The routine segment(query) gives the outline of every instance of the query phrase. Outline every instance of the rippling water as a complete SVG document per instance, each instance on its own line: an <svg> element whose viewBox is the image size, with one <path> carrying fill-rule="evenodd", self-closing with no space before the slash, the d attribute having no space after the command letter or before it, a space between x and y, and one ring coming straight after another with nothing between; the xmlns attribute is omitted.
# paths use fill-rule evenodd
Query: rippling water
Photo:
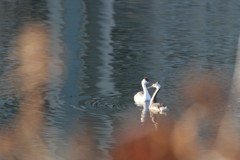
<svg viewBox="0 0 240 160"><path fill-rule="evenodd" d="M240 2L236 0L223 1L207 0L198 1L190 0L155 0L149 1L133 0L129 1L119 0L68 0L12 1L2 0L0 4L0 77L0 135L0 158L11 159L15 157L26 159L36 156L40 159L113 159L109 152L117 142L117 138L120 133L130 132L129 128L142 127L149 122L152 128L158 128L163 120L176 121L182 112L182 105L190 103L184 101L183 92L183 81L188 82L202 78L203 73L212 71L221 75L218 79L227 91L230 89L237 55L240 26ZM133 101L133 95L141 89L140 82L146 75L152 82L159 81L162 86L159 98L171 108L167 115L150 115L147 108L137 107ZM201 133L203 137L213 133L207 130ZM240 112L236 109L236 117L239 117ZM193 77L187 78L191 73L195 73Z"/></svg>

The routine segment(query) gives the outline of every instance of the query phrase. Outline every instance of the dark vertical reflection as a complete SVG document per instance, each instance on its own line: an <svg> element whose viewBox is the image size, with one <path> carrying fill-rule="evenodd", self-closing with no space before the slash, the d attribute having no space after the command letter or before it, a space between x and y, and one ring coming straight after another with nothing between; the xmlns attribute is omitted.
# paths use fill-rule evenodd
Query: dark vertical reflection
<svg viewBox="0 0 240 160"><path fill-rule="evenodd" d="M83 39L85 33L84 32L84 28L85 18L84 11L85 13L84 4L80 1L75 1L77 0L73 1L63 1L64 12L63 16L64 24L63 35L64 35L63 39L66 46L65 55L66 53L65 62L67 65L66 72L66 76L64 90L66 96L76 96L80 94L80 89L85 86L83 85L85 84L78 85L82 82L80 81L80 77L84 77L82 70L82 63L80 60L81 50L84 50L82 44L84 44ZM66 104L72 105L71 101Z"/></svg>
<svg viewBox="0 0 240 160"><path fill-rule="evenodd" d="M0 77L1 75L0 82L1 93L0 91L1 100L6 98L6 102L8 98L11 102L9 95L12 95L14 91L14 87L9 86L9 77L11 77L8 73L15 67L16 63L13 59L13 57L10 57L9 53L8 53L10 49L12 40L16 33L16 31L12 29L15 28L16 24L17 24L16 20L17 18L15 12L17 7L16 3L0 3L0 20L1 18L0 27L0 54L1 58L0 63ZM13 63L9 63L9 60L13 60Z"/></svg>
<svg viewBox="0 0 240 160"><path fill-rule="evenodd" d="M82 1L85 6L84 11L85 9L85 16L84 21L85 25L84 27L85 35L81 35L86 39L84 39L84 43L85 47L81 49L83 49L81 53L81 59L84 66L82 66L81 70L83 70L83 76L82 74L81 79L84 83L85 81L84 85L80 86L80 88L84 88L82 90L83 93L89 93L93 94L97 92L97 88L96 85L98 81L99 74L97 71L97 66L100 65L100 55L98 51L97 53L98 40L99 32L100 34L99 28L100 28L97 22L98 22L98 17L96 13L99 13L99 1L97 1L90 3L92 1Z"/></svg>
<svg viewBox="0 0 240 160"><path fill-rule="evenodd" d="M81 86L79 85L80 81L79 77L83 76L81 71L80 50L82 49L81 42L81 37L85 34L82 34L84 29L84 7L82 2L77 0L71 1L62 1L62 6L64 10L62 14L63 25L63 29L61 33L63 34L63 38L64 50L64 64L66 64L65 69L65 79L63 89L63 98L64 102L65 114L70 117L65 120L64 128L69 128L66 131L68 135L73 128L73 124L75 123L75 119L81 114L75 110L72 106L77 106L79 101L80 96L79 98Z"/></svg>
<svg viewBox="0 0 240 160"><path fill-rule="evenodd" d="M64 1L64 27L63 31L64 35L63 39L66 49L67 56L65 60L66 68L66 74L63 93L64 92L65 112L68 117L64 125L67 129L68 151L70 157L85 159L95 159L96 157L99 159L106 159L108 156L107 149L110 147L112 127L110 117L103 111L92 110L94 106L84 104L85 101L91 101L91 97L95 98L100 96L104 96L115 93L114 90L114 85L111 81L111 68L110 64L112 60L111 55L112 51L111 42L111 28L113 24L112 13L112 1L105 2L105 1L94 2L88 1Z"/></svg>
<svg viewBox="0 0 240 160"><path fill-rule="evenodd" d="M99 0L94 2L90 0L84 1L84 2L86 10L86 20L87 22L85 26L86 38L85 43L86 41L86 48L84 56L82 56L82 60L84 61L84 71L86 75L84 79L88 87L84 91L84 93L90 93L95 95L98 91L98 89L96 85L97 84L99 80L100 74L97 69L97 67L101 65L100 54L97 48L99 45L99 36L100 32L99 17L98 18L101 3Z"/></svg>
<svg viewBox="0 0 240 160"><path fill-rule="evenodd" d="M77 107L81 107L79 114L80 115L76 124L78 136L75 138L81 140L81 138L85 137L86 132L90 132L89 136L90 144L95 144L92 146L86 145L93 149L83 152L82 151L81 147L85 147L84 144L77 145L80 151L79 157L84 158L84 156L100 159L109 159L108 154L108 150L112 141L112 129L113 131L112 121L105 108L108 108L102 104L106 103L107 98L102 100L101 99L94 99L101 96L108 96L112 94L116 94L115 89L115 85L112 80L112 70L111 63L113 60L111 55L113 51L111 44L111 31L114 24L113 15L113 1L94 1L84 0L82 4L84 7L84 11L82 15L82 20L81 24L84 24L83 32L80 33L81 47L80 49L81 67L80 69L83 74L78 76L81 78L81 82L79 83L80 93L82 95L89 95L93 98L86 100L93 104L89 105L80 101ZM102 105L103 106L102 110L95 110ZM94 103L98 103L99 100L100 100L99 105L95 105Z"/></svg>

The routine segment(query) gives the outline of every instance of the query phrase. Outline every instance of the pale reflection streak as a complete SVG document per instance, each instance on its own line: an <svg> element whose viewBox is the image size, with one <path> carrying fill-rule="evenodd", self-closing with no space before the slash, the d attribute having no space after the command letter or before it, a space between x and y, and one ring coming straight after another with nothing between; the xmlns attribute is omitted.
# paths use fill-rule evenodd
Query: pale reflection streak
<svg viewBox="0 0 240 160"><path fill-rule="evenodd" d="M63 135L63 131L55 124L60 123L63 117L61 113L62 106L65 102L60 97L62 89L63 84L64 68L64 63L62 59L65 52L65 48L64 43L62 40L63 35L62 34L63 27L64 21L62 17L63 11L62 1L57 1L47 0L47 5L49 13L47 22L49 26L49 41L50 45L49 49L50 51L49 55L51 59L51 63L49 65L48 89L46 94L49 104L49 108L55 112L46 118L50 119L49 123L52 122L52 124L48 124L48 126L46 129L46 135L50 151L58 151L62 153L62 150L64 143L61 139ZM57 152L57 153L53 155L55 159L63 159L62 155Z"/></svg>
<svg viewBox="0 0 240 160"><path fill-rule="evenodd" d="M113 7L114 0L107 1L103 0L97 2L88 0L84 2L86 9L86 20L87 20L85 28L87 35L85 42L89 48L85 50L85 53L81 53L82 63L86 64L82 68L86 67L84 70L86 77L88 80L86 83L90 84L88 89L86 93L93 94L95 91L104 96L108 96L111 94L116 94L114 81L112 81L113 69L111 65L112 59L112 55L113 49L111 45L112 41L111 32L115 22L114 23L113 14L114 14ZM96 115L93 115L94 113L90 113L89 117L93 118L94 124L84 121L89 125L92 131L90 139L95 139L96 143L96 150L91 152L98 159L108 159L108 150L111 146L113 128L112 125L112 121L109 115L103 115L95 113ZM81 114L80 120L86 115ZM83 127L87 124L81 124L80 127ZM86 86L81 86L81 88L85 87ZM86 153L82 153L83 156ZM97 65L96 69L92 69L96 67Z"/></svg>
<svg viewBox="0 0 240 160"><path fill-rule="evenodd" d="M235 64L234 74L233 77L232 88L234 92L235 94L236 92L238 98L240 94L240 36L238 40L237 50Z"/></svg>
<svg viewBox="0 0 240 160"><path fill-rule="evenodd" d="M98 48L101 53L100 57L102 61L102 65L98 67L98 69L101 74L99 78L100 80L97 85L100 89L101 94L105 95L113 93L116 94L116 91L114 87L115 86L113 80L112 81L113 68L111 64L113 58L111 55L113 52L113 48L111 44L112 42L111 37L112 28L115 24L113 16L114 12L113 7L114 0L107 1L103 0L101 0L102 6L101 4L100 13L100 19L99 23L100 27L100 36L99 34L100 39Z"/></svg>
<svg viewBox="0 0 240 160"><path fill-rule="evenodd" d="M60 107L63 103L60 99L59 97L61 92L61 90L63 83L63 77L62 79L64 67L62 59L60 58L64 53L65 49L62 40L62 26L64 22L62 18L62 14L63 10L62 6L61 1L53 1L49 0L47 1L49 12L50 12L49 17L48 24L49 24L50 50L51 62L49 65L49 80L48 84L49 89L48 94L47 94L49 98L48 98L51 107L56 108Z"/></svg>
<svg viewBox="0 0 240 160"><path fill-rule="evenodd" d="M216 149L212 154L214 158L224 157L224 158L232 160L240 157L239 153L240 145L240 140L239 142L240 136L240 129L239 124L240 118L239 120L240 110L240 105L239 101L240 93L240 36L238 39L236 58L235 63L234 73L233 76L231 92L230 91L229 100L228 110L225 114L221 122L221 124L216 142Z"/></svg>

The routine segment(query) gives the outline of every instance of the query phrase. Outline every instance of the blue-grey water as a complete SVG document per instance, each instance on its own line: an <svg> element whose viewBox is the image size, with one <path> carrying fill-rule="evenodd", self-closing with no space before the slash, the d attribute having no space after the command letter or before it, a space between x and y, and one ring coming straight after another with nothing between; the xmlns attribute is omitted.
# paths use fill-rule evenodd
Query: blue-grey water
<svg viewBox="0 0 240 160"><path fill-rule="evenodd" d="M141 117L143 108L136 106L133 101L133 95L141 89L140 80L147 75L151 82L159 81L162 87L158 97L171 108L167 116L175 121L181 112L182 96L182 81L186 74L198 71L194 78L201 78L201 73L209 71L215 71L222 74L221 80L229 89L233 78L240 30L240 0L203 0L199 1L193 0L153 0L149 1L137 0L41 0L37 1L29 0L1 0L0 5L0 132L0 158L11 159L15 157L21 157L18 159L30 159L34 155L41 155L39 159L89 159L111 159L110 151L116 143L119 132L129 132L128 127L142 126L143 121ZM40 32L33 29L37 36L28 41L21 42L21 28L27 26L34 27L34 23L47 32L48 51L45 53L44 49L37 50L36 54L42 54L45 58L39 57L31 59L31 62L24 60L25 53L30 52L27 47L32 42L37 45L42 44ZM31 124L29 129L32 137L15 144L15 139L22 139L14 132L18 132L17 125L20 120L27 121L32 121L32 125L40 128L40 134L31 133ZM44 73L34 70L35 62L45 63L45 59L47 64ZM23 119L26 111L38 108L36 113L31 113L30 119ZM39 83L41 87L27 89L31 84ZM24 65L29 66L29 70L24 70ZM43 101L40 105L36 103L39 99ZM41 153L34 151L41 148ZM43 79L37 77L46 75ZM34 117L39 120L35 123ZM36 94L37 99L32 98Z"/></svg>

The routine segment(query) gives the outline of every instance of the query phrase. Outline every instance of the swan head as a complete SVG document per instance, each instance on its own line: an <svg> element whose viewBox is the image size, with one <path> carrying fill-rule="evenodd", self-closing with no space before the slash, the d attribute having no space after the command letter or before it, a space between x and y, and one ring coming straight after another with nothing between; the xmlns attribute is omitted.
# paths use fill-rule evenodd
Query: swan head
<svg viewBox="0 0 240 160"><path fill-rule="evenodd" d="M149 79L146 77L142 79L141 84L145 85L149 84Z"/></svg>
<svg viewBox="0 0 240 160"><path fill-rule="evenodd" d="M158 81L154 83L149 87L147 88L154 88L159 89L161 86L159 82Z"/></svg>

